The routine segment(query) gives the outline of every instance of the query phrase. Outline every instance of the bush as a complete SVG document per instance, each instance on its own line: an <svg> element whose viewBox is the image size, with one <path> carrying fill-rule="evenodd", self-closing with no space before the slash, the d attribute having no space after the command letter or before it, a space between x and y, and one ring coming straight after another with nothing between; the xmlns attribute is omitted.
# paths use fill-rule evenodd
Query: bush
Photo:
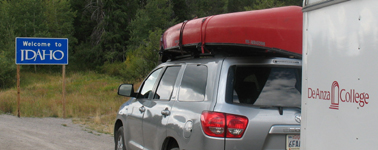
<svg viewBox="0 0 378 150"><path fill-rule="evenodd" d="M126 68L127 67L125 63L123 62L117 62L111 63L107 62L101 67L101 71L104 73L114 76L120 76L121 78L122 74L122 73Z"/></svg>
<svg viewBox="0 0 378 150"><path fill-rule="evenodd" d="M76 46L75 46L73 51L70 55L69 66L72 66L71 69L77 71L79 71L91 69L96 69L97 66L103 65L103 60L102 51L100 47L99 46L95 47L93 46L89 43L81 43L80 45Z"/></svg>
<svg viewBox="0 0 378 150"><path fill-rule="evenodd" d="M123 80L127 82L133 82L143 78L157 65L158 65L158 61L159 53L158 55L159 45L159 40L163 32L163 30L159 29L154 30L156 31L150 31L149 37L148 39L143 41L143 44L139 45L139 47L134 50L127 53L127 57L125 62L126 66L127 66L125 70L121 70L120 69Z"/></svg>
<svg viewBox="0 0 378 150"><path fill-rule="evenodd" d="M0 67L1 65L0 74L0 89L3 88L7 88L12 86L13 85L14 85L16 77L16 66L14 62L14 59L10 58L5 55L5 53L0 51Z"/></svg>

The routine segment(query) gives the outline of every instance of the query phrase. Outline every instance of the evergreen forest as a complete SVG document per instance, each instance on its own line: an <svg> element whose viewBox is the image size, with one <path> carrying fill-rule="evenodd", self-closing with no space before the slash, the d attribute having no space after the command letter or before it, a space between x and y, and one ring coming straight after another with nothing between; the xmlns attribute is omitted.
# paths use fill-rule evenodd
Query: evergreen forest
<svg viewBox="0 0 378 150"><path fill-rule="evenodd" d="M70 72L92 71L119 77L126 82L132 82L141 79L153 68L158 64L159 39L165 30L176 24L193 18L233 12L252 10L292 5L302 6L302 0L0 0L0 89L14 87L15 83L16 70L15 59L15 37L36 37L69 38L69 64L66 69ZM51 72L61 72L61 66L47 65L22 65L21 71L50 73Z"/></svg>

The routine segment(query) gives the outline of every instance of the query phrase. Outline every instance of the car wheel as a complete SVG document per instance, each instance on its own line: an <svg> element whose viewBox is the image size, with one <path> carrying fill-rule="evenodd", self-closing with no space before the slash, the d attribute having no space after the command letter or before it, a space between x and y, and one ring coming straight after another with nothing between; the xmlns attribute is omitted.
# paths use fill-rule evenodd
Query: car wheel
<svg viewBox="0 0 378 150"><path fill-rule="evenodd" d="M126 150L125 143L124 145L124 140L123 127L122 126L117 130L116 134L115 149L116 150Z"/></svg>
<svg viewBox="0 0 378 150"><path fill-rule="evenodd" d="M174 143L171 143L169 147L168 146L167 150L180 150L178 145L175 141Z"/></svg>

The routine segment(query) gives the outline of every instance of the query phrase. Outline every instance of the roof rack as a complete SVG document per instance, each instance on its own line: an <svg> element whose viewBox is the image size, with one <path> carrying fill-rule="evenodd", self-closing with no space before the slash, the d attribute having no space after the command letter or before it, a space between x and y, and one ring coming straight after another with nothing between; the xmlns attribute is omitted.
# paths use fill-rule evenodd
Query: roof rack
<svg viewBox="0 0 378 150"><path fill-rule="evenodd" d="M231 57L246 57L250 56L279 57L293 58L302 59L302 55L297 53L292 52L275 48L267 48L252 46L242 46L233 44L235 45L209 45L204 47L209 53L201 53L201 49L194 47L186 47L184 51L184 49L171 49L165 50L161 49L159 52L161 62L171 61L175 60L195 58L205 58L218 56Z"/></svg>

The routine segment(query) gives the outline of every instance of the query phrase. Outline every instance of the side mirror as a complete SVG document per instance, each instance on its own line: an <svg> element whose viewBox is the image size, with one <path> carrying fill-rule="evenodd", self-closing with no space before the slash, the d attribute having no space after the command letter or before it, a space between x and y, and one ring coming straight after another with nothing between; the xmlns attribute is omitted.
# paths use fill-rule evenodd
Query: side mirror
<svg viewBox="0 0 378 150"><path fill-rule="evenodd" d="M133 84L121 84L118 89L118 95L129 97L134 97L136 96L136 92L135 94L134 91Z"/></svg>

